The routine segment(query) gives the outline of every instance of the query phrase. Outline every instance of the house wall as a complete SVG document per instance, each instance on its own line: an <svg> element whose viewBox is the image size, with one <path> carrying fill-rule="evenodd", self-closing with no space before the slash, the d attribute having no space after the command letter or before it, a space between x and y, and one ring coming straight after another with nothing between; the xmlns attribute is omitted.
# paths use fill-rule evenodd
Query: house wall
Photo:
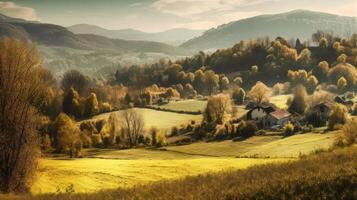
<svg viewBox="0 0 357 200"><path fill-rule="evenodd" d="M277 121L277 125L279 125L283 127L284 126L288 123L290 118L288 117L284 118L283 118Z"/></svg>
<svg viewBox="0 0 357 200"><path fill-rule="evenodd" d="M277 125L281 126L282 127L284 126L289 122L290 118L291 117L286 117L279 120L278 120L273 117L269 115L268 114L265 126L267 127L271 127Z"/></svg>
<svg viewBox="0 0 357 200"><path fill-rule="evenodd" d="M257 109L252 110L251 114L252 120L259 120L259 121L265 118L267 114L264 110L260 108L255 108Z"/></svg>

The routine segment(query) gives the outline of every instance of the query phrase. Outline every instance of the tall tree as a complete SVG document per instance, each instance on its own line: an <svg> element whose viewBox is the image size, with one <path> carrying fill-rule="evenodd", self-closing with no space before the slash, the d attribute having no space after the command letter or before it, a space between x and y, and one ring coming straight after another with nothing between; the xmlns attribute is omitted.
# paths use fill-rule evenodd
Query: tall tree
<svg viewBox="0 0 357 200"><path fill-rule="evenodd" d="M134 109L127 109L123 111L122 110L121 119L122 119L121 126L123 127L126 139L127 139L127 143L130 147L135 146L136 146L140 135L141 135L144 127L144 122L142 116Z"/></svg>
<svg viewBox="0 0 357 200"><path fill-rule="evenodd" d="M25 192L29 190L39 154L39 141L37 129L37 113L33 105L39 105L41 100L42 92L41 88L42 84L42 80L38 78L41 67L40 59L35 46L24 41L6 38L0 42L0 51L1 49L0 59L0 127L0 190L5 193L12 192Z"/></svg>

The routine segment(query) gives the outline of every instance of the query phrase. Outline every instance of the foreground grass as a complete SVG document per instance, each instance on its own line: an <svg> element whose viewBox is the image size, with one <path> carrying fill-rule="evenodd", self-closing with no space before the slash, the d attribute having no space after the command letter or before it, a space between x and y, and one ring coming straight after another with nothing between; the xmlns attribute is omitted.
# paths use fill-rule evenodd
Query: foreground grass
<svg viewBox="0 0 357 200"><path fill-rule="evenodd" d="M114 199L357 199L357 147L347 148L329 152L323 153L303 158L297 161L281 164L270 164L262 166L255 166L245 170L232 171L186 178L182 180L170 181L163 181L149 185L139 186L128 189L120 189L108 191L103 191L93 194L79 194L41 195L32 198L37 199L77 199L81 200Z"/></svg>
<svg viewBox="0 0 357 200"><path fill-rule="evenodd" d="M188 176L192 176L234 169L244 169L256 165L265 164L273 162L282 162L291 160L297 158L303 154L308 154L317 150L324 149L328 149L332 144L336 134L332 133L322 134L309 133L283 138L280 136L257 136L238 142L234 142L230 140L219 142L201 142L180 146L168 146L161 150L139 149L118 150L102 149L93 149L86 151L88 158L71 160L54 158L41 159L39 173L36 181L31 191L36 194L41 193L55 193L59 191L65 191L69 186L76 192L83 193L97 192L104 189L125 188L129 188L139 184L145 184L163 180L170 180L179 179Z"/></svg>
<svg viewBox="0 0 357 200"><path fill-rule="evenodd" d="M129 188L139 184L146 184L157 181L166 180L179 179L183 177L215 172L232 169L244 169L254 165L286 161L286 159L261 159L239 158L215 157L195 156L162 151L154 151L142 149L118 151L112 153L108 152L96 155L97 158L88 158L71 160L45 159L40 159L40 167L37 180L32 188L33 194L44 193L55 193L59 191L63 192L69 187L73 187L74 192L85 193L97 192L104 189L125 188Z"/></svg>

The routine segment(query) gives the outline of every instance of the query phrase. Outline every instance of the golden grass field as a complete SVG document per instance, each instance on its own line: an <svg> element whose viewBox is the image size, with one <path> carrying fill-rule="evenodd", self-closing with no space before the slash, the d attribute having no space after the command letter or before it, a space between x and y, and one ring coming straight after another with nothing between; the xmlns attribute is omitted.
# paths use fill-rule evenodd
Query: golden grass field
<svg viewBox="0 0 357 200"><path fill-rule="evenodd" d="M195 143L188 145L164 147L169 151L180 153L185 153L193 155L221 156L234 157L242 157L273 158L296 158L302 155L310 154L316 150L327 149L332 146L337 132L323 134L309 133L297 135L285 138L281 136L257 136L238 142L234 142L230 140L226 140L221 142L209 142L211 143L201 142Z"/></svg>
<svg viewBox="0 0 357 200"><path fill-rule="evenodd" d="M158 106L156 106L164 109L168 109L178 111L189 111L191 112L204 111L206 107L207 103L207 101L205 100L198 100L190 99L190 100L172 101L171 101L167 104L162 105Z"/></svg>
<svg viewBox="0 0 357 200"><path fill-rule="evenodd" d="M202 115L181 114L172 112L159 111L151 109L141 108L133 108L141 114L144 120L145 125L145 129L150 129L151 127L155 127L159 129L166 130L170 129L174 126L186 125L187 124L192 120L199 122L202 120ZM105 113L93 117L91 120L95 120L108 119L111 113ZM113 113L117 113L119 117L122 111L116 111Z"/></svg>
<svg viewBox="0 0 357 200"><path fill-rule="evenodd" d="M70 160L66 159L44 158L40 160L39 172L32 190L33 194L44 193L55 193L58 189L63 192L66 188L72 184L75 192L84 193L96 192L105 189L112 189L120 187L130 187L140 184L145 184L161 180L169 180L180 179L187 176L191 176L234 169L244 169L254 165L258 165L276 162L284 162L294 160L301 154L307 154L319 149L331 147L335 133L322 134L308 133L309 134L298 135L285 138L278 136L256 136L240 142L225 141L221 142L202 142L181 146L171 146L158 150L146 149L142 148L138 149L118 150L104 150L92 149L87 151L88 158Z"/></svg>
<svg viewBox="0 0 357 200"><path fill-rule="evenodd" d="M277 106L282 109L287 109L287 104L286 104L289 97L293 97L292 96L291 94L287 95L279 95L270 97L269 101Z"/></svg>

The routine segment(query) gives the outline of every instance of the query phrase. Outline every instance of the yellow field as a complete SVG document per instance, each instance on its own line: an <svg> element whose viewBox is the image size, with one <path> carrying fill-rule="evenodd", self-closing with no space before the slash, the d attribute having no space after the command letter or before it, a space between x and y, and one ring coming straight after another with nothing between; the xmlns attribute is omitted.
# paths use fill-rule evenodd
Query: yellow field
<svg viewBox="0 0 357 200"><path fill-rule="evenodd" d="M316 150L323 149L327 149L332 146L336 133L331 133L321 134L309 133L283 138L280 136L256 136L240 142L234 142L230 140L219 142L209 142L211 143L203 142L196 143L189 145L164 147L169 151L172 151L178 153L184 153L192 155L222 156L235 157L252 157L267 158L265 157L274 158L298 158L300 155L309 154Z"/></svg>
<svg viewBox="0 0 357 200"><path fill-rule="evenodd" d="M161 105L156 107L178 111L188 111L193 112L202 111L206 108L207 102L208 101L202 100L195 100L191 99L193 100L186 100L176 101L172 101L167 104Z"/></svg>
<svg viewBox="0 0 357 200"><path fill-rule="evenodd" d="M293 96L291 95L276 95L278 96L274 96L269 99L270 103L272 103L276 105L277 106L282 109L286 109L287 108L287 104L286 104L289 97Z"/></svg>
<svg viewBox="0 0 357 200"><path fill-rule="evenodd" d="M42 159L40 162L40 170L37 180L32 188L32 192L36 194L41 193L53 193L59 190L63 192L66 188L72 184L75 192L94 192L105 189L112 189L120 187L130 187L139 184L145 184L153 181L157 181L165 179L178 179L183 177L231 169L243 169L253 165L286 161L286 159L264 159L205 157L200 157L192 156L189 158L166 159L166 153L162 152L159 158L132 159L128 160L124 159L110 159L90 158L71 160L62 160Z"/></svg>
<svg viewBox="0 0 357 200"><path fill-rule="evenodd" d="M316 150L329 148L331 146L336 133L319 134L313 133L308 133L284 138L280 136L257 136L238 142L233 142L229 140L221 142L201 142L188 145L178 146L170 146L159 150L143 149L145 148L122 150L98 149L91 149L86 151L88 158L70 160L64 159L44 158L40 160L40 167L36 182L32 188L32 193L53 193L59 190L63 192L72 184L75 192L94 192L105 189L112 189L120 187L131 187L138 184L144 184L165 179L179 179L183 177L215 172L232 169L243 169L255 165L277 162L282 162L294 160L302 154L308 154Z"/></svg>
<svg viewBox="0 0 357 200"><path fill-rule="evenodd" d="M202 119L202 115L198 115L182 114L170 112L159 111L151 109L139 108L133 108L141 114L144 120L145 125L145 129L149 129L154 126L160 129L167 130L173 127L174 126L179 126L182 124L187 124L192 120L197 121L201 121ZM93 117L91 120L109 119L110 113L105 113ZM115 111L119 116L122 111Z"/></svg>

